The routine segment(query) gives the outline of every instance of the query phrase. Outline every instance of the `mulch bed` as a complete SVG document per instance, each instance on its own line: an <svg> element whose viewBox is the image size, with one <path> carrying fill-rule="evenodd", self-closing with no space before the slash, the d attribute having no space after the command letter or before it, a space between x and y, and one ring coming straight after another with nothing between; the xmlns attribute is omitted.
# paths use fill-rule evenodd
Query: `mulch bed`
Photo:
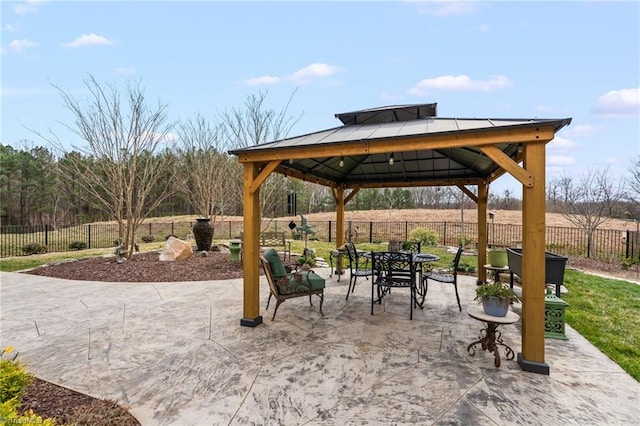
<svg viewBox="0 0 640 426"><path fill-rule="evenodd" d="M113 401L99 399L35 378L23 396L20 410L24 413L29 410L44 418L54 418L57 424L111 425L132 426L140 425L137 419L124 408Z"/></svg>
<svg viewBox="0 0 640 426"><path fill-rule="evenodd" d="M232 261L229 253L221 252L209 252L204 256L197 252L187 259L172 261L159 262L159 252L136 253L131 259L121 264L117 263L114 256L92 258L73 261L67 261L38 268L25 272L31 274L74 280L120 282L161 282L218 280L242 278L243 274L242 262Z"/></svg>

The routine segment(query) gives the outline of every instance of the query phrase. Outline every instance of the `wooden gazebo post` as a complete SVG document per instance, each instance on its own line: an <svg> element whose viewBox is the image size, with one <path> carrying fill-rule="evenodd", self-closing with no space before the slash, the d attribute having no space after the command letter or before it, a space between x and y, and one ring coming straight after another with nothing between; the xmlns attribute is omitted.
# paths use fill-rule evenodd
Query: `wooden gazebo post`
<svg viewBox="0 0 640 426"><path fill-rule="evenodd" d="M243 172L243 201L244 205L243 220L244 229L243 256L244 291L243 296L243 317L240 325L254 327L262 323L259 307L259 271L258 267L260 222L260 215L259 190L261 182L258 178L264 175L259 173L258 162L245 162Z"/></svg>
<svg viewBox="0 0 640 426"><path fill-rule="evenodd" d="M518 362L523 370L538 373L549 374L549 367L545 360L545 207L545 144L550 140L538 141L524 144L524 156L523 165L527 172L531 174L534 184L530 186L523 185L523 236L522 269L522 353L518 353Z"/></svg>
<svg viewBox="0 0 640 426"><path fill-rule="evenodd" d="M478 273L477 283L479 284L486 281L486 271L483 266L486 264L487 240L487 207L489 186L486 181L482 181L477 187L478 196L477 209L478 239L477 252L477 275Z"/></svg>

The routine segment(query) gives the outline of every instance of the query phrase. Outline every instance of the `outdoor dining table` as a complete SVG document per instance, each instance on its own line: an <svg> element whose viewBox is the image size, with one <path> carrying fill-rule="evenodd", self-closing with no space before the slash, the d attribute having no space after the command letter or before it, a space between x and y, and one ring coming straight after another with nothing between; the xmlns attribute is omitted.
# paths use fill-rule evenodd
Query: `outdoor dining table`
<svg viewBox="0 0 640 426"><path fill-rule="evenodd" d="M425 265L434 262L439 261L440 257L436 255L428 253L413 253L413 262L419 266L419 281L421 282L423 278L423 272ZM372 252L365 252L360 255L362 256L370 260L371 260L372 256Z"/></svg>

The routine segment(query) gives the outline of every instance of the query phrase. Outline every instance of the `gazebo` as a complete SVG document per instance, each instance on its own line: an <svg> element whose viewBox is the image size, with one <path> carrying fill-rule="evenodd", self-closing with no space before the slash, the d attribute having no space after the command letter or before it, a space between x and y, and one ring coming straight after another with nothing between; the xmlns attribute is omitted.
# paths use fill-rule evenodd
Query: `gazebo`
<svg viewBox="0 0 640 426"><path fill-rule="evenodd" d="M330 187L336 204L336 248L344 244L344 220L345 206L361 188L433 186L457 186L478 205L478 265L486 264L487 230L487 202L490 183L507 172L522 184L523 205L522 272L523 287L522 294L522 352L518 354L518 363L524 371L549 374L549 368L545 360L545 147L560 129L570 124L572 118L556 119L535 119L445 118L437 117L437 103L389 106L335 114L344 125L326 130L230 151L243 165L244 241L243 258L244 286L242 326L254 327L262 323L259 305L259 278L260 186L272 172ZM478 268L478 281L485 281L486 271Z"/></svg>

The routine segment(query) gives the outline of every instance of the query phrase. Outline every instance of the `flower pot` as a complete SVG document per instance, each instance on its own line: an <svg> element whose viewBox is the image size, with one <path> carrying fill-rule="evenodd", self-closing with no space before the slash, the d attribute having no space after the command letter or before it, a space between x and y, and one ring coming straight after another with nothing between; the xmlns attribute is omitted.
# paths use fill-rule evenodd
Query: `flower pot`
<svg viewBox="0 0 640 426"><path fill-rule="evenodd" d="M483 307L485 314L497 317L505 317L508 312L510 303L509 299L503 298L499 298L491 296L486 296L482 298Z"/></svg>
<svg viewBox="0 0 640 426"><path fill-rule="evenodd" d="M491 266L498 267L503 267L508 265L508 259L507 254L505 250L489 250L488 253L488 261Z"/></svg>
<svg viewBox="0 0 640 426"><path fill-rule="evenodd" d="M213 240L214 230L209 218L198 218L196 223L192 229L198 252L199 251L209 251Z"/></svg>

